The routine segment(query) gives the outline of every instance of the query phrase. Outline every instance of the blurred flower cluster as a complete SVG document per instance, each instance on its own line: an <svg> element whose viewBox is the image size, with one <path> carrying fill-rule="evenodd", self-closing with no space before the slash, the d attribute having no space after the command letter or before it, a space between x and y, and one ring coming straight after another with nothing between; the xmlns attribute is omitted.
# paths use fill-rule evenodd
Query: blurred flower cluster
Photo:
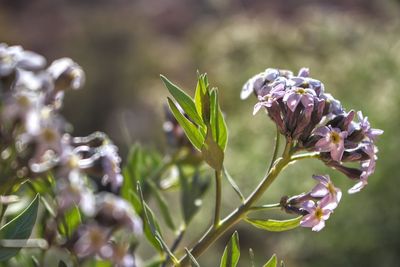
<svg viewBox="0 0 400 267"><path fill-rule="evenodd" d="M33 52L27 51L19 46L9 46L0 43L0 144L1 188L0 195L8 195L14 192L15 187L26 181L30 182L42 179L47 180L53 176L53 193L56 200L54 215L47 224L47 238L50 245L66 246L80 258L96 255L115 263L115 266L134 266L133 257L129 253L129 240L125 237L134 235L141 231L141 223L130 204L117 195L123 181L120 168L120 159L116 147L104 133L97 132L85 137L73 137L68 133L71 127L59 113L65 92L82 88L86 76L81 67L69 58L57 59L48 66L44 57ZM61 238L58 225L75 207L79 207L82 216L82 224L72 233ZM124 242L118 243L114 234L119 231L125 231Z"/></svg>
<svg viewBox="0 0 400 267"><path fill-rule="evenodd" d="M296 76L290 71L270 68L251 78L244 86L241 93L241 98L245 99L254 93L259 101L254 108L254 115L263 107L276 125L279 131L288 140L294 144L294 153L302 150L317 152L316 156L328 166L338 170L357 182L348 192L353 193L360 191L368 182L368 177L374 172L378 149L375 145L376 137L382 134L382 130L371 128L368 118L363 116L361 111L357 111L357 120L354 119L356 112L352 110L348 112L342 107L341 103L330 94L325 92L324 83L311 77L308 68L301 68ZM307 194L290 199L286 208L294 209L293 204L302 202L299 214L309 214L303 218L302 225L317 231L323 228L323 222L337 205L340 199L340 190L335 189L328 176L315 176L320 182L318 189L326 188L322 191L316 189ZM347 162L352 163L359 162L359 168L345 166ZM310 199L317 196L320 200ZM319 195L323 191L325 195Z"/></svg>

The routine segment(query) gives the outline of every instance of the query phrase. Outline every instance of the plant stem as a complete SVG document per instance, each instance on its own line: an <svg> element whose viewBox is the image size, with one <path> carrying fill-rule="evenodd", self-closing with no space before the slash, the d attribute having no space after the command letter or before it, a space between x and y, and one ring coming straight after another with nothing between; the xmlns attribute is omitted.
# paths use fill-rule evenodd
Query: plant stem
<svg viewBox="0 0 400 267"><path fill-rule="evenodd" d="M285 147L282 157L278 158L272 167L264 178L257 187L241 206L236 209L229 215L224 219L221 222L217 227L211 227L204 235L200 240L191 250L191 254L195 257L199 256L210 246L225 232L241 220L248 213L255 202L259 200L264 193L269 187L283 169L287 166L291 159L291 152L292 144L291 140L288 140ZM189 259L186 254L186 256L182 257L180 261L181 266L189 266Z"/></svg>
<svg viewBox="0 0 400 267"><path fill-rule="evenodd" d="M216 170L215 173L216 189L215 208L214 221L213 225L215 229L216 228L219 226L220 222L220 218L221 202L222 195L221 176L221 170Z"/></svg>
<svg viewBox="0 0 400 267"><path fill-rule="evenodd" d="M318 152L310 152L312 153L307 153L295 155L290 158L290 162L291 162L303 159L312 158L318 158L320 157L320 153Z"/></svg>
<svg viewBox="0 0 400 267"><path fill-rule="evenodd" d="M276 133L274 149L272 158L271 159L270 166L269 164L268 172L270 171L273 165L276 160L278 154L280 143L280 133L278 127L276 127Z"/></svg>

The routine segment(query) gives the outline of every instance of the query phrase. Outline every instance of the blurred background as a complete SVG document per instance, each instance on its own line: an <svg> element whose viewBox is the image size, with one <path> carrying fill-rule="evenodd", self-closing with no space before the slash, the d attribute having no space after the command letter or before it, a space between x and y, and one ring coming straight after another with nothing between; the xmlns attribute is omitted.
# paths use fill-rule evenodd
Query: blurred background
<svg viewBox="0 0 400 267"><path fill-rule="evenodd" d="M386 131L377 142L380 150L376 173L370 179L369 186L361 193L354 195L345 194L340 205L321 233L315 233L303 228L283 233L268 233L244 224L238 225L242 254L239 266L250 266L248 249L252 247L259 267L275 252L289 267L304 266L398 266L400 262L400 193L399 151L400 147L400 1L386 0L294 1L228 0L44 0L0 0L0 41L11 45L20 44L26 49L36 51L51 60L66 56L71 57L83 67L87 75L86 89L67 94L63 113L74 126L74 135L86 135L96 130L107 132L119 147L124 159L130 145L139 142L162 151L166 151L166 143L162 132L163 108L167 94L159 78L160 72L193 94L196 82L196 71L207 72L212 86L218 87L230 134L226 159L228 168L245 194L249 193L263 176L271 155L274 126L262 112L253 117L252 112L256 99L240 101L239 94L242 86L248 78L268 67L290 69L296 72L302 66L310 67L312 77L323 80L327 91L340 100L347 109L362 110L370 119L372 126ZM319 162L305 161L300 164L290 166L265 196L264 203L275 203L284 195L297 194L310 189L316 183L310 178L313 173L329 173L344 193L353 183L339 173L329 170ZM202 212L196 215L189 234L184 241L186 246L204 230L211 220L213 188L207 194ZM217 266L230 232L209 250L199 260L202 266ZM225 215L238 204L232 191L226 186L223 203ZM138 249L144 260L152 255L151 248L144 244Z"/></svg>

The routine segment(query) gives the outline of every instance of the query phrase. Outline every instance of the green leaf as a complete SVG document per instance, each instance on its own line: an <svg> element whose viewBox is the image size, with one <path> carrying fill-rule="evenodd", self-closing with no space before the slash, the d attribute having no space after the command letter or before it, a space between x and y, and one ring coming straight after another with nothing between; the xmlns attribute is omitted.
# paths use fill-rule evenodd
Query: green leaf
<svg viewBox="0 0 400 267"><path fill-rule="evenodd" d="M186 253L190 260L191 265L195 267L200 267L200 266L196 259L195 258L186 247L185 249Z"/></svg>
<svg viewBox="0 0 400 267"><path fill-rule="evenodd" d="M225 176L232 187L241 200L243 203L245 199L238 186L234 180L230 175L225 167L223 167L223 171Z"/></svg>
<svg viewBox="0 0 400 267"><path fill-rule="evenodd" d="M217 171L221 171L223 166L224 156L224 152L214 140L213 141L212 134L210 130L211 129L207 129L207 133L206 138L204 144L201 149L202 154L203 158L213 169Z"/></svg>
<svg viewBox="0 0 400 267"><path fill-rule="evenodd" d="M60 223L59 229L61 234L67 236L67 237L71 237L70 235L75 231L82 222L81 214L79 208L75 205L65 213L63 218L65 223Z"/></svg>
<svg viewBox="0 0 400 267"><path fill-rule="evenodd" d="M161 214L166 224L170 229L175 231L176 229L171 214L169 210L168 205L165 199L160 191L154 183L153 181L149 180L147 180L147 182L156 200L161 212Z"/></svg>
<svg viewBox="0 0 400 267"><path fill-rule="evenodd" d="M168 103L171 110L174 116L178 122L185 132L186 135L193 145L193 146L199 150L200 150L203 145L204 141L204 137L200 134L200 132L196 126L185 117L184 116L179 110L176 106L174 102L169 98L168 99Z"/></svg>
<svg viewBox="0 0 400 267"><path fill-rule="evenodd" d="M239 262L240 252L239 239L237 231L235 231L227 245L224 250L223 257L222 255L220 267L233 267L237 266L238 260Z"/></svg>
<svg viewBox="0 0 400 267"><path fill-rule="evenodd" d="M218 92L216 88L211 89L210 100L211 98L210 109L211 112L210 117L210 122L212 130L213 136L213 138L218 144L223 151L225 150L227 144L228 136L227 128L225 120L223 115L219 106L218 97Z"/></svg>
<svg viewBox="0 0 400 267"><path fill-rule="evenodd" d="M208 90L209 86L207 76L206 74L198 74L198 80L195 93L195 104L197 111L205 125L208 125L210 122L210 99Z"/></svg>
<svg viewBox="0 0 400 267"><path fill-rule="evenodd" d="M154 215L150 208L145 204L143 199L140 196L143 194L136 194L132 189L130 192L131 195L132 205L137 213L139 214L143 222L143 231L145 235L146 238L149 242L158 252L162 252L163 250L162 246L156 238L154 234L155 230L156 229L160 230L159 226L155 219L154 220Z"/></svg>
<svg viewBox="0 0 400 267"><path fill-rule="evenodd" d="M274 232L278 232L290 230L298 227L303 216L299 216L299 217L287 220L270 220L272 219L265 220L261 220L246 218L245 220L249 223L258 228L265 230Z"/></svg>
<svg viewBox="0 0 400 267"><path fill-rule="evenodd" d="M181 187L181 204L183 212L183 217L186 225L188 225L192 219L194 215L198 212L202 204L202 197L208 188L210 184L210 179L201 179L198 171L197 170L190 180L184 173L183 170L179 168L179 179Z"/></svg>
<svg viewBox="0 0 400 267"><path fill-rule="evenodd" d="M280 266L281 267L285 267L284 261L282 260L281 259Z"/></svg>
<svg viewBox="0 0 400 267"><path fill-rule="evenodd" d="M154 215L150 209L144 201L143 196L140 185L140 183L138 183L137 190L138 191L141 202L143 209L145 218L144 222L149 225L151 231L154 236L161 246L164 251L171 258L172 262L176 263L179 262L177 259L170 250L168 246L166 244L161 235L160 229L158 224L156 220L155 219Z"/></svg>
<svg viewBox="0 0 400 267"><path fill-rule="evenodd" d="M184 91L170 81L164 76L160 75L161 78L168 90L177 102L182 108L184 112L188 115L191 120L199 126L204 126L204 123L203 123L201 118L197 112L195 104L191 97L187 95Z"/></svg>
<svg viewBox="0 0 400 267"><path fill-rule="evenodd" d="M24 210L16 217L3 226L0 230L0 240L3 239L13 240L14 239L28 239L30 236L36 220L40 197L38 193L28 207ZM10 248L0 247L0 262L5 261L13 257L19 252L20 248Z"/></svg>
<svg viewBox="0 0 400 267"><path fill-rule="evenodd" d="M136 185L138 181L140 181L141 177L140 172L142 165L140 164L141 160L141 156L142 154L140 145L137 144L131 147L128 155L127 162L123 169L123 178L124 176L123 185L121 188L121 196L130 202L132 202L132 196L130 192L131 190L136 191Z"/></svg>
<svg viewBox="0 0 400 267"><path fill-rule="evenodd" d="M59 261L58 267L67 267L67 266L65 262L61 260L62 261Z"/></svg>
<svg viewBox="0 0 400 267"><path fill-rule="evenodd" d="M277 267L277 259L275 254L274 253L270 259L269 259L267 263L262 266L264 267Z"/></svg>

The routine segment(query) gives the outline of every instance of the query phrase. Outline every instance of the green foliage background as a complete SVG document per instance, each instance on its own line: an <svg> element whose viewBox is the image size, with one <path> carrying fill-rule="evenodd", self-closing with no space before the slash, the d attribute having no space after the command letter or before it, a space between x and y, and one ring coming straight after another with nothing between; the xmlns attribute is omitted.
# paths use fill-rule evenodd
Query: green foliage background
<svg viewBox="0 0 400 267"><path fill-rule="evenodd" d="M400 261L399 192L400 102L400 5L395 1L229 1L225 0L157 1L80 1L42 0L38 1L4 0L0 2L0 40L12 44L20 44L51 59L68 56L77 61L87 73L87 85L84 90L68 93L63 114L75 126L74 135L85 134L101 129L108 133L119 146L122 155L126 156L130 144L139 141L162 150L167 150L162 132L163 109L168 93L159 79L160 72L193 94L196 81L196 70L207 72L212 86L217 86L230 133L226 159L228 169L247 195L263 176L271 155L274 127L264 114L251 115L255 99L240 102L239 93L244 82L251 76L269 67L275 67L296 70L303 66L310 67L312 76L323 81L327 90L340 100L347 109L362 110L369 118L374 127L386 130L378 142L380 150L376 173L370 179L369 186L360 194L344 196L341 204L322 232L314 233L307 229L299 229L283 233L267 233L243 224L238 227L241 251L239 266L248 266L248 250L251 246L260 265L275 252L289 266L397 266ZM290 166L265 196L265 202L277 202L282 195L299 193L309 189L314 183L310 177L314 173L329 173L344 192L353 184L341 174L329 170L318 162L306 161L300 165ZM201 213L195 216L187 242L198 236L212 220L212 202L213 190L209 190ZM217 266L231 232L198 260L202 266ZM223 199L223 214L227 214L236 204L234 192L226 186ZM151 248L144 245L139 248L144 258L151 255ZM168 196L172 202L177 201L173 192Z"/></svg>

